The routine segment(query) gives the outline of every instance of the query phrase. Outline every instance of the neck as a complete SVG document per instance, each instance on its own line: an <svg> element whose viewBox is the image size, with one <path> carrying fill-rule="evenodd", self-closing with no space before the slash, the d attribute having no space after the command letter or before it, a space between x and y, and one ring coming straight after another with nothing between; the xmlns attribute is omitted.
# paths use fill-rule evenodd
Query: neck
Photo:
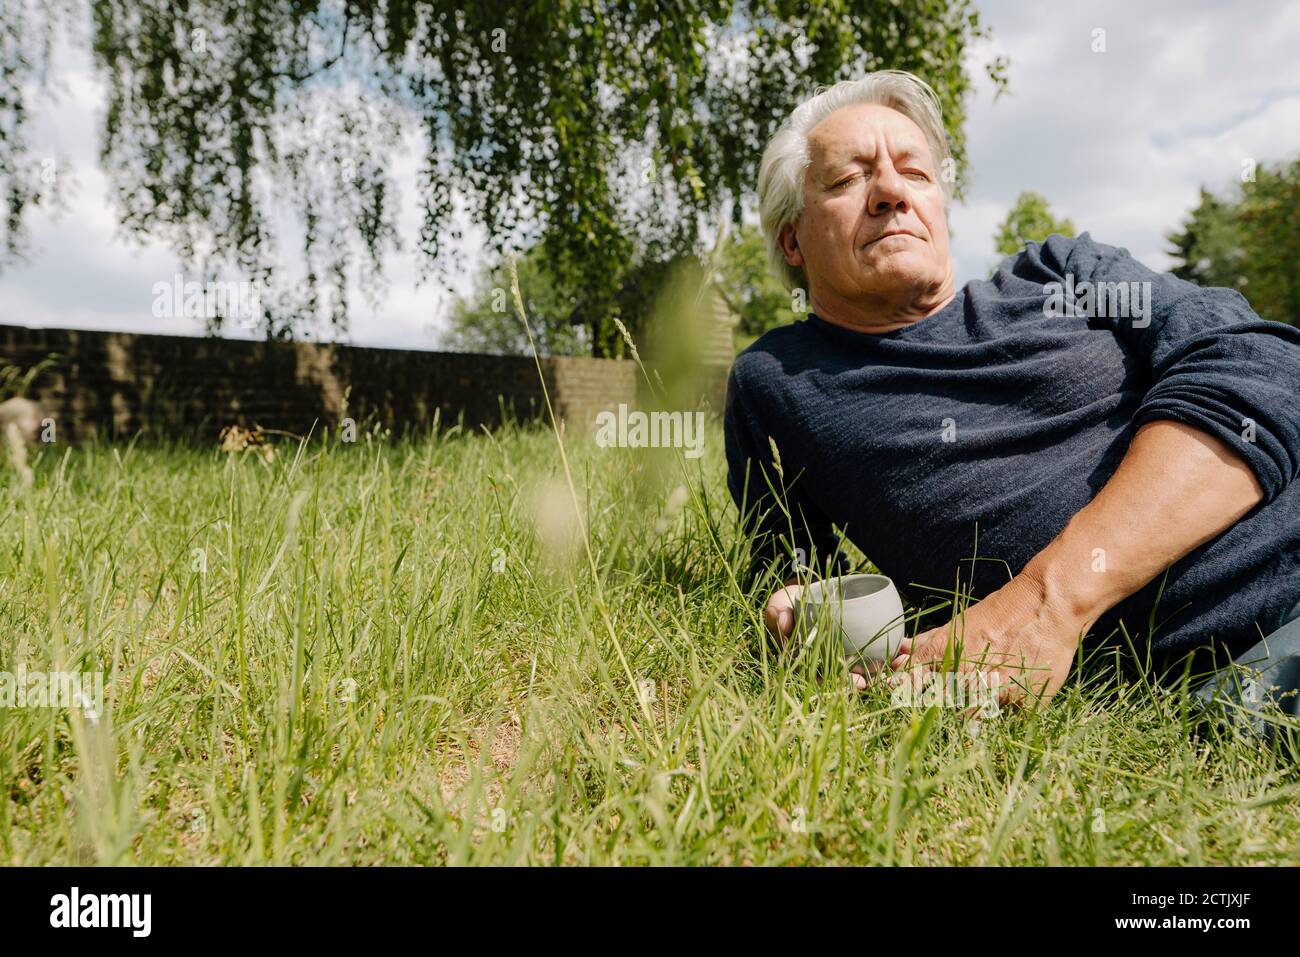
<svg viewBox="0 0 1300 957"><path fill-rule="evenodd" d="M880 334L907 327L939 311L955 298L955 282L950 271L939 285L927 288L902 298L865 295L847 297L830 290L815 289L810 292L810 310L823 320L855 331Z"/></svg>

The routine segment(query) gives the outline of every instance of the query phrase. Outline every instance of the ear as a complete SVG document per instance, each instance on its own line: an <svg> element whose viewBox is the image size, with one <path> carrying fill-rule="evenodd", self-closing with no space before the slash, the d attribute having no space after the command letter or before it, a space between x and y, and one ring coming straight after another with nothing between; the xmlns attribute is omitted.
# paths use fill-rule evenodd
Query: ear
<svg viewBox="0 0 1300 957"><path fill-rule="evenodd" d="M798 243L795 224L786 224L781 230L778 237L778 241L787 263L792 266L802 266L805 262Z"/></svg>

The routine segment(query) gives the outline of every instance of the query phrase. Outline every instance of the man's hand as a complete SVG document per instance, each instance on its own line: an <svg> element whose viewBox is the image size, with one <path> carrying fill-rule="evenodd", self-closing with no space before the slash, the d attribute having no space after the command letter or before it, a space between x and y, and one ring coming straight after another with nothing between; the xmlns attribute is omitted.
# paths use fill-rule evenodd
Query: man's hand
<svg viewBox="0 0 1300 957"><path fill-rule="evenodd" d="M1020 575L945 625L904 640L890 666L896 670L915 668L917 673L893 677L892 682L921 680L915 674L950 672L972 676L956 684L969 694L978 690L1002 706L1046 702L1059 690L1068 675L1078 643L1091 622L1054 605L1031 575ZM974 679L977 672L984 672L986 683ZM978 704L967 709L968 717L980 708ZM949 687L945 677L942 687Z"/></svg>
<svg viewBox="0 0 1300 957"><path fill-rule="evenodd" d="M797 578L790 578L784 587L771 595L765 608L765 624L771 634L783 645L793 631L795 606L802 588Z"/></svg>
<svg viewBox="0 0 1300 957"><path fill-rule="evenodd" d="M794 610L803 587L797 578L790 578L785 586L772 594L767 603L764 614L766 626L771 634L784 646L793 631L794 621ZM867 674L873 674L882 667L873 663L869 672L863 670L862 666L854 665L850 670L850 680L856 690L864 690L867 686Z"/></svg>

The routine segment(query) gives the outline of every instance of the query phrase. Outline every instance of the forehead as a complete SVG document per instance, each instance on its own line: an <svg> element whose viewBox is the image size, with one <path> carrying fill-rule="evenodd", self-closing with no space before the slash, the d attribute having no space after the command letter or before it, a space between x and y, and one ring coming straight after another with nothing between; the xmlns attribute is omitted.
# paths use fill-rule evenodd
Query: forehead
<svg viewBox="0 0 1300 957"><path fill-rule="evenodd" d="M913 120L897 110L881 104L865 103L844 107L827 116L810 131L808 138L810 158L814 164L828 164L848 161L859 155L872 155L883 145L893 156L911 152L929 160L929 147L923 131Z"/></svg>

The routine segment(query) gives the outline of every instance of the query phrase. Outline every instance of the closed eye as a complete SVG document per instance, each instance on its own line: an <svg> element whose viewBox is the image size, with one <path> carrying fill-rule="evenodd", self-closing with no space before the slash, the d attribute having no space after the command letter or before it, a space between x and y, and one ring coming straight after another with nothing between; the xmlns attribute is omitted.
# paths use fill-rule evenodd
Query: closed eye
<svg viewBox="0 0 1300 957"><path fill-rule="evenodd" d="M833 190L839 190L860 178L862 174L856 173L837 181L829 188ZM911 177L918 177L924 181L929 181L931 177L927 172L919 169L902 170L903 175Z"/></svg>

